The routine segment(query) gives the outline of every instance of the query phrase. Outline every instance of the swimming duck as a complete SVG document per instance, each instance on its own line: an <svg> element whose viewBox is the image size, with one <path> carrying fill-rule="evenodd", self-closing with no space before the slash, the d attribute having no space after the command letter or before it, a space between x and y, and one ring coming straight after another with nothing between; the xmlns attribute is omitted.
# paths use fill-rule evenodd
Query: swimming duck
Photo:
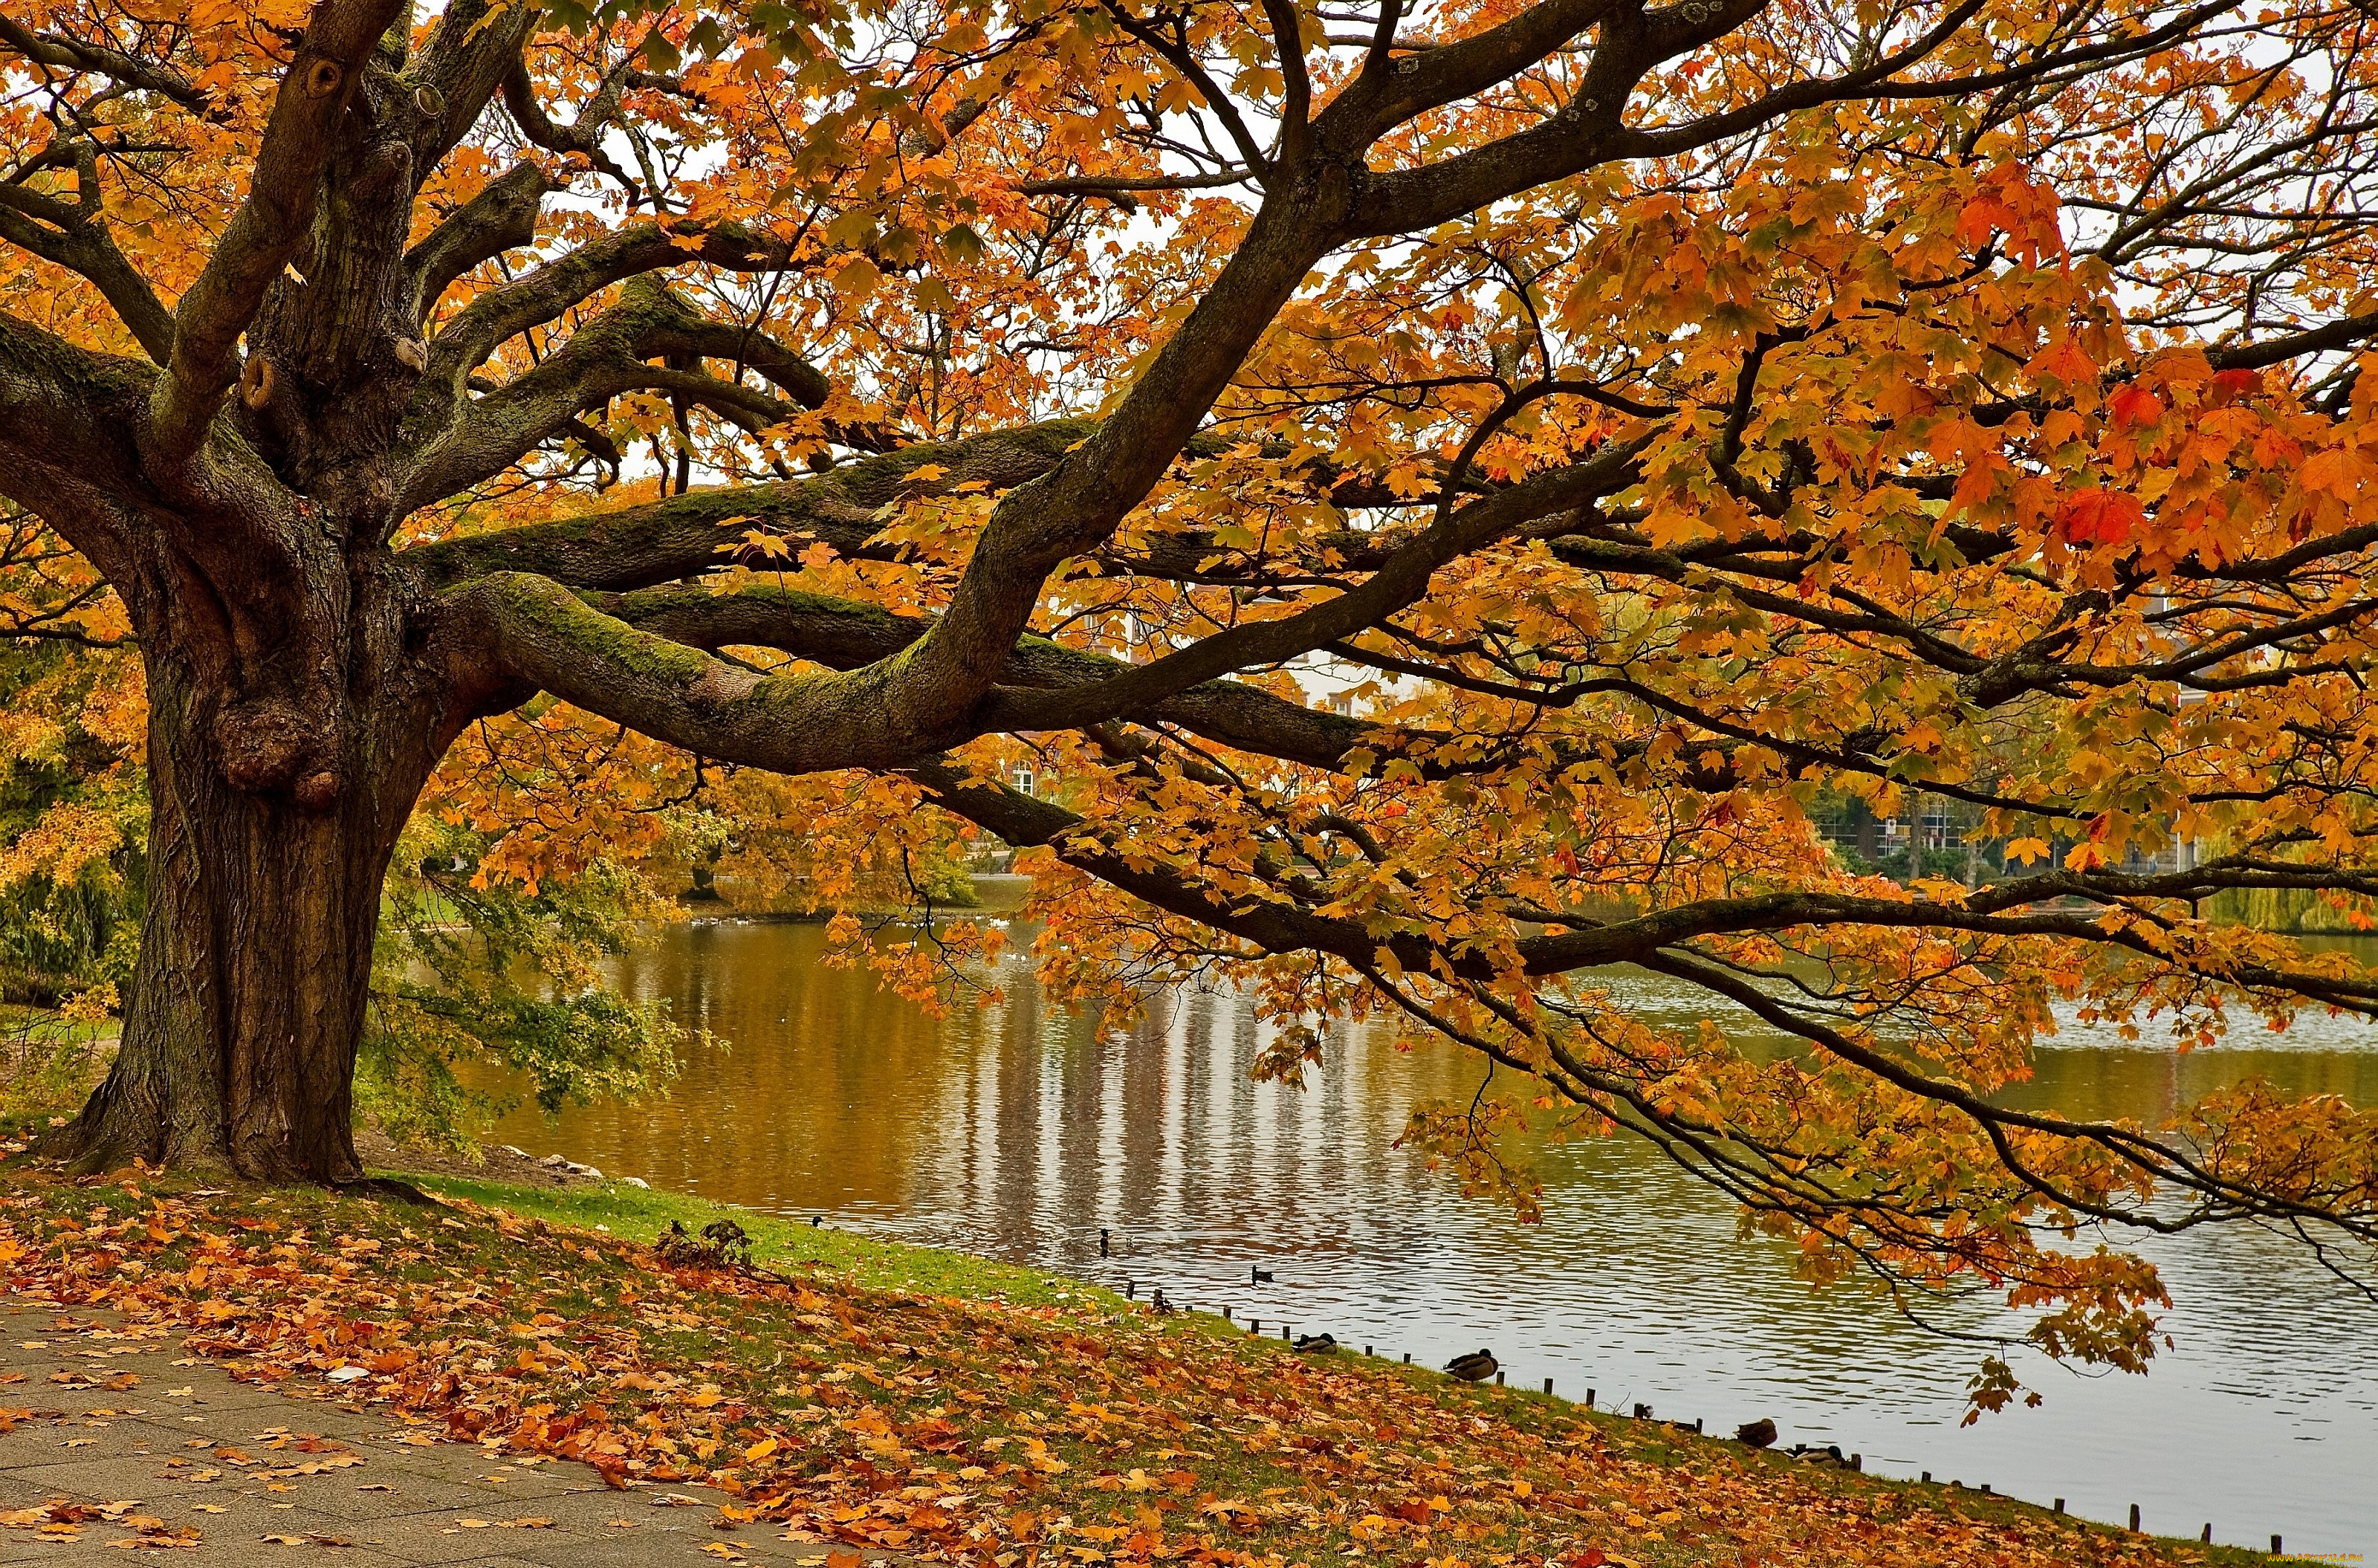
<svg viewBox="0 0 2378 1568"><path fill-rule="evenodd" d="M1483 1348L1475 1352L1455 1357L1445 1368L1450 1375L1467 1382L1480 1382L1491 1378L1500 1370L1499 1363L1489 1350Z"/></svg>
<svg viewBox="0 0 2378 1568"><path fill-rule="evenodd" d="M1251 1283L1267 1283L1273 1282L1275 1277L1274 1272L1251 1266Z"/></svg>

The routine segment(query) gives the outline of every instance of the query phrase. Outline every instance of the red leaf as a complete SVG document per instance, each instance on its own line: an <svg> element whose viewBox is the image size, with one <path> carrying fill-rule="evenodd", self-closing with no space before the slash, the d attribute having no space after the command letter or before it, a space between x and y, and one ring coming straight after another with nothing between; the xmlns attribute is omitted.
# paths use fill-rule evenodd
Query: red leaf
<svg viewBox="0 0 2378 1568"><path fill-rule="evenodd" d="M2095 489L2068 494L2059 504L2054 523L2067 542L2078 545L2118 545L2131 542L2140 532L2144 522L2144 507L2134 496L2122 492Z"/></svg>
<svg viewBox="0 0 2378 1568"><path fill-rule="evenodd" d="M2042 254L2060 254L2063 247L2058 222L2058 202L2053 191L2044 185L2032 183L2020 164L2003 164L1985 174L1958 216L1958 235L1965 244L1978 247L1996 231L2007 234L2006 252L2022 259L2027 265L2037 266Z"/></svg>
<svg viewBox="0 0 2378 1568"><path fill-rule="evenodd" d="M2068 337L2060 339L2035 357L2026 367L2032 375L2053 378L2070 388L2077 388L2096 382L2099 367L2079 346Z"/></svg>
<svg viewBox="0 0 2378 1568"><path fill-rule="evenodd" d="M2108 403L2116 428L2126 430L2154 424L2163 416L2166 408L2154 393L2134 383L2119 389L2108 397Z"/></svg>

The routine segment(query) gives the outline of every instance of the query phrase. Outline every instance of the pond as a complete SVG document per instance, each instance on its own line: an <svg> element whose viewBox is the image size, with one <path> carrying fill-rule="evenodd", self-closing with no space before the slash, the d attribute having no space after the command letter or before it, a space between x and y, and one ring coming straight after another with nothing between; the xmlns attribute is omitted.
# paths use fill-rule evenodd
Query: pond
<svg viewBox="0 0 2378 1568"><path fill-rule="evenodd" d="M620 980L727 1043L697 1056L665 1097L507 1119L496 1138L671 1188L883 1236L959 1248L1167 1296L1434 1364L1483 1345L1502 1359L1511 1382L1705 1422L1713 1432L1767 1415L1791 1442L1834 1442L1885 1474L1932 1474L2117 1522L2137 1502L2147 1529L2261 1546L2279 1531L2292 1552L2378 1552L2378 1310L2276 1237L2240 1228L2161 1239L2150 1248L2179 1305L2165 1321L2174 1342L2147 1377L2077 1374L2031 1358L2018 1367L2046 1402L1958 1426L1977 1349L1916 1329L1859 1287L1813 1291L1790 1277L1784 1243L1738 1238L1732 1207L1631 1139L1599 1139L1553 1151L1542 1224L1524 1227L1430 1176L1393 1145L1411 1105L1475 1089L1475 1062L1451 1048L1401 1052L1358 1030L1339 1042L1303 1090L1248 1080L1258 1035L1252 1014L1226 993L1166 997L1129 1037L1111 1038L1041 1000L1019 966L1000 1003L932 1019L855 973L821 966L820 928L729 919L679 927L622 965ZM2309 1016L2288 1033L2184 1054L2071 1027L2043 1051L2025 1099L2074 1113L2149 1119L2221 1082L2250 1075L2378 1105L2378 1029ZM1644 1012L1699 1018L1710 1004L1653 976L1615 982Z"/></svg>

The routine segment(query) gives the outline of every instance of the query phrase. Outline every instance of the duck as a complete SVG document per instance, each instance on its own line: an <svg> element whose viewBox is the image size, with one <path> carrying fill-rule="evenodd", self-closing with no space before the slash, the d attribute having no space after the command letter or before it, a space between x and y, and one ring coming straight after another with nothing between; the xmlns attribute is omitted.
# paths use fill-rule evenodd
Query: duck
<svg viewBox="0 0 2378 1568"><path fill-rule="evenodd" d="M1778 1436L1778 1430L1771 1418L1762 1418L1741 1425L1735 1430L1735 1439L1753 1449L1763 1449L1774 1443Z"/></svg>
<svg viewBox="0 0 2378 1568"><path fill-rule="evenodd" d="M1847 1461L1837 1444L1830 1444L1820 1447L1796 1443L1790 1453L1802 1462L1830 1467L1846 1467Z"/></svg>
<svg viewBox="0 0 2378 1568"><path fill-rule="evenodd" d="M1293 1343L1293 1347L1297 1352L1311 1354L1334 1354L1339 1346L1331 1334L1326 1333L1298 1336Z"/></svg>
<svg viewBox="0 0 2378 1568"><path fill-rule="evenodd" d="M1447 1364L1446 1371L1451 1375L1466 1382L1480 1382L1491 1378L1500 1370L1499 1363L1489 1350L1482 1348L1475 1352L1458 1356Z"/></svg>
<svg viewBox="0 0 2378 1568"><path fill-rule="evenodd" d="M1275 1278L1274 1272L1251 1266L1251 1284L1271 1283Z"/></svg>
<svg viewBox="0 0 2378 1568"><path fill-rule="evenodd" d="M1103 1258L1111 1256L1111 1234L1108 1228L1102 1227L1099 1231L1099 1255Z"/></svg>

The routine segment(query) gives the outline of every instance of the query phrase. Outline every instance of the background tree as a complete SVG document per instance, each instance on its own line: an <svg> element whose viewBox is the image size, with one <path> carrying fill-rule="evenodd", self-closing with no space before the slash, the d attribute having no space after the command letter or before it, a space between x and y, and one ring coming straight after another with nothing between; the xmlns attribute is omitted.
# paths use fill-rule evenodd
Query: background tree
<svg viewBox="0 0 2378 1568"><path fill-rule="evenodd" d="M146 13L41 0L9 7L0 484L114 586L147 671L151 813L147 916L113 1076L53 1148L79 1161L222 1162L254 1177L353 1178L349 1099L385 868L425 783L462 734L538 696L716 762L794 775L862 775L821 819L883 846L930 808L1040 851L1044 975L1080 995L1205 969L1251 984L1283 1024L1277 1072L1319 1050L1318 1018L1390 1011L1536 1080L1555 1118L1639 1134L1788 1234L1818 1276L1865 1267L1904 1287L1976 1277L2035 1308L2050 1349L2134 1366L2152 1347L2153 1270L2059 1237L2244 1218L2298 1232L2346 1269L2378 1229L2378 1129L2369 1112L2242 1087L2156 1130L2007 1109L1993 1099L2062 1007L2209 1035L2231 1014L2378 1007L2357 961L2201 918L2204 899L2238 889L2305 889L2356 910L2370 897L2370 18L2353 6L1573 0L1437 6L849 3L668 8L343 0ZM1911 787L1972 808L2017 868L1977 887L1854 878L1827 855L1805 808L1843 790L1890 814ZM1780 1059L1645 1026L1594 983L1617 962L1678 976L1808 1047ZM1017 744L1067 782L1061 804L1011 787ZM1492 1179L1484 1133L1459 1115L1429 1129Z"/></svg>

